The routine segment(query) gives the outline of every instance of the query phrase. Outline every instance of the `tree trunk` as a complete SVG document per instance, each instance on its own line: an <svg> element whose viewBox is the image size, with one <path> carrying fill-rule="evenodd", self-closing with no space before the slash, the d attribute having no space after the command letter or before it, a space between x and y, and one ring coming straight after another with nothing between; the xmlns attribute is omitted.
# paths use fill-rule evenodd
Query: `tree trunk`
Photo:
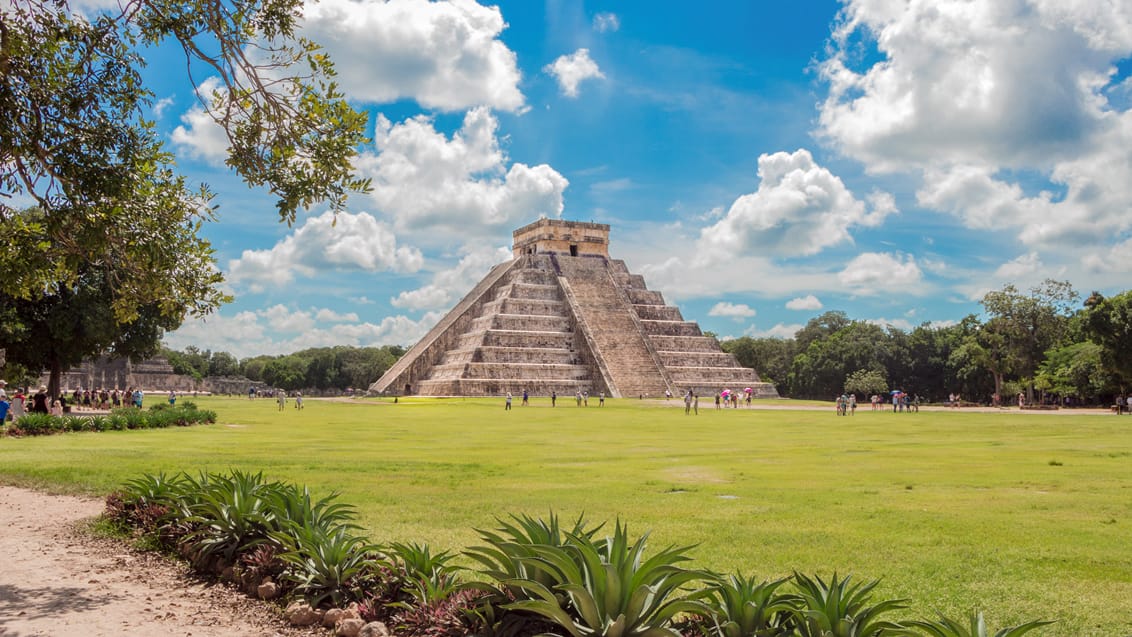
<svg viewBox="0 0 1132 637"><path fill-rule="evenodd" d="M54 357L50 362L50 372L48 386L49 403L59 398L61 374L61 366L58 357Z"/></svg>

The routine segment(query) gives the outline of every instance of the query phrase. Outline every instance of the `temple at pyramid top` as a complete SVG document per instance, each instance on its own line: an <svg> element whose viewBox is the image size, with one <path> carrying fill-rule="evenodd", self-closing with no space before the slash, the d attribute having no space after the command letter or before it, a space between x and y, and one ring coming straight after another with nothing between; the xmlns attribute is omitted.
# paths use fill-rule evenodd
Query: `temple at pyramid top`
<svg viewBox="0 0 1132 637"><path fill-rule="evenodd" d="M631 273L624 262L608 255L610 225L543 218L513 231L513 259L496 266L446 315L369 389L370 393L437 396L495 396L509 392L519 394L572 396L580 392L618 397L659 397L668 392L677 397L690 390L705 396L728 389L761 397L778 396L772 385L760 381L754 370L740 366L733 355L723 352L715 338L703 334L696 322L685 320L676 306L667 305L659 292L647 289L643 277Z"/></svg>
<svg viewBox="0 0 1132 637"><path fill-rule="evenodd" d="M537 254L551 254L567 256L596 256L608 258L609 225L542 218L535 222L522 227L513 232L513 253L515 257Z"/></svg>

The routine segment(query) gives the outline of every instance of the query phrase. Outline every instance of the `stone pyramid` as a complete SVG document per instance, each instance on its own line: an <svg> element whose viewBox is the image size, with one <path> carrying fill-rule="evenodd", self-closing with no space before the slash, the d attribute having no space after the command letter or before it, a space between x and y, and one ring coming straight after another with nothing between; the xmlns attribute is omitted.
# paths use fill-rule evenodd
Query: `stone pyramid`
<svg viewBox="0 0 1132 637"><path fill-rule="evenodd" d="M609 225L542 219L514 231L513 260L495 266L435 327L369 388L370 393L393 395L454 396L496 396L504 393L571 396L580 391L616 397L660 397L667 391L678 397L688 390L708 396L727 388L738 392L750 387L756 397L778 397L773 385L761 382L754 370L740 366L733 355L723 352L713 337L705 336L695 322L684 320L678 308L665 304L661 293L647 289L643 277L631 273L623 261L609 258L608 250Z"/></svg>

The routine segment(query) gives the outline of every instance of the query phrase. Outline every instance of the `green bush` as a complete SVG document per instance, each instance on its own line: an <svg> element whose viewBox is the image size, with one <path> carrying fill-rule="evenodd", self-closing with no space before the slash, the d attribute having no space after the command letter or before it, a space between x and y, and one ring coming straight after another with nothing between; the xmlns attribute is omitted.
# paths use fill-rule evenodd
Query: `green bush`
<svg viewBox="0 0 1132 637"><path fill-rule="evenodd" d="M61 419L49 414L33 413L27 413L20 417L13 427L9 428L9 435L47 435L63 431Z"/></svg>

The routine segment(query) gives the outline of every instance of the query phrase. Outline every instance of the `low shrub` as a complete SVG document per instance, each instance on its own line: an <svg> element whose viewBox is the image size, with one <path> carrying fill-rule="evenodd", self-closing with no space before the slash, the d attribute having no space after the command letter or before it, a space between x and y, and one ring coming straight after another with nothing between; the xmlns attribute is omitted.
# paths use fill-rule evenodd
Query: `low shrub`
<svg viewBox="0 0 1132 637"><path fill-rule="evenodd" d="M981 613L973 613L970 620L893 620L895 612L906 608L903 600L873 600L878 581L858 583L835 574L828 580L795 572L791 577L768 581L740 575L719 575L686 567L691 547L670 547L646 557L648 532L633 540L619 519L610 536L599 537L601 526L589 527L581 517L569 528L562 528L553 512L547 520L514 516L494 531L479 532L486 544L463 552L479 564L478 574L487 581L464 582L449 551L433 552L426 544L394 543L378 548L356 533L353 508L336 500L336 495L314 500L307 489L266 480L263 475L236 471L229 474L149 475L130 481L107 499L107 518L131 527L160 547L178 547L198 571L213 576L230 569L246 589L268 575L282 586L287 598L301 597L316 607L357 605L362 619L385 621L400 635L411 637L529 637L540 633L578 637L990 637ZM994 632L994 637L1017 637L1050 623L1036 620Z"/></svg>

